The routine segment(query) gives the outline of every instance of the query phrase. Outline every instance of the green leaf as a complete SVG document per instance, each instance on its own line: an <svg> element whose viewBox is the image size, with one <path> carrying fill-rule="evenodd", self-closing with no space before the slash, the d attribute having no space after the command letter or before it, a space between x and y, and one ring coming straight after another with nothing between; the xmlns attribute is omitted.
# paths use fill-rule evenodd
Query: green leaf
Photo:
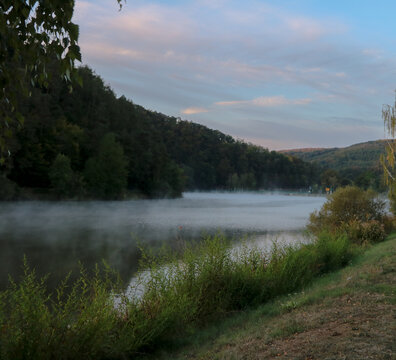
<svg viewBox="0 0 396 360"><path fill-rule="evenodd" d="M74 79L76 80L80 87L84 86L83 85L83 80L81 76L77 73L74 75Z"/></svg>
<svg viewBox="0 0 396 360"><path fill-rule="evenodd" d="M68 67L65 72L66 79L70 82L71 80L70 74L70 70Z"/></svg>
<svg viewBox="0 0 396 360"><path fill-rule="evenodd" d="M24 7L21 11L24 18L27 19L29 17L30 11L30 7L29 9L26 5L26 7Z"/></svg>
<svg viewBox="0 0 396 360"><path fill-rule="evenodd" d="M16 115L17 121L18 119L19 124L23 126L24 124L24 117L21 113L17 112Z"/></svg>
<svg viewBox="0 0 396 360"><path fill-rule="evenodd" d="M76 42L78 40L79 34L79 26L73 23L70 23L69 26L69 31L70 39L72 42Z"/></svg>

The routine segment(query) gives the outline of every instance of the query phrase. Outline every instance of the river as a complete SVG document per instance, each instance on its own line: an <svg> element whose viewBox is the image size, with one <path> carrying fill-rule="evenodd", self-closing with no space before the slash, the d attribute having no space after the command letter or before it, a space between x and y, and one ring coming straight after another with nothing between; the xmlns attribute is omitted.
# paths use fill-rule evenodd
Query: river
<svg viewBox="0 0 396 360"><path fill-rule="evenodd" d="M246 193L193 192L184 194L183 198L171 200L140 200L105 202L100 201L78 202L4 202L0 204L0 288L4 289L7 283L8 275L18 279L22 271L22 259L25 254L31 267L36 269L39 276L50 272L49 287L53 288L70 270L77 274L80 260L88 270L103 259L121 274L122 278L127 282L137 269L139 256L138 244L156 249L165 244L174 247L181 243L200 239L207 234L212 234L220 231L234 238L235 243L242 237L247 237L258 245L265 247L275 239L291 242L301 239L301 232L305 227L310 213L321 206L325 202L325 197L279 193L250 192Z"/></svg>

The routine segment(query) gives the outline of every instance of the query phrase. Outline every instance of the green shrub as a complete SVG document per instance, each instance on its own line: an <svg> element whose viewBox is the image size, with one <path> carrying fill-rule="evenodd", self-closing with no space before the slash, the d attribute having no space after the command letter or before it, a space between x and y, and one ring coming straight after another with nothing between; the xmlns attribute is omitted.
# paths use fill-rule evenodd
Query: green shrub
<svg viewBox="0 0 396 360"><path fill-rule="evenodd" d="M361 245L369 243L375 243L380 242L384 240L386 236L385 225L376 220L372 220L365 222L353 221L344 225L343 229L352 242Z"/></svg>
<svg viewBox="0 0 396 360"><path fill-rule="evenodd" d="M329 272L347 265L354 255L354 249L351 245L350 239L345 235L338 236L334 236L328 233L324 232L319 235L315 245L316 245L317 263L316 267L319 274Z"/></svg>
<svg viewBox="0 0 396 360"><path fill-rule="evenodd" d="M25 267L25 276L19 284L12 282L9 291L2 296L3 300L7 300L3 303L3 317L1 323L3 333L6 329L6 336L1 336L1 358L6 359L37 359L41 358L46 359L45 355L49 345L48 340L51 335L50 323L51 321L51 315L47 306L48 298L45 292L44 286L44 280L36 281L35 274L27 272Z"/></svg>
<svg viewBox="0 0 396 360"><path fill-rule="evenodd" d="M323 231L312 244L290 246L274 249L264 277L264 282L262 289L266 293L261 300L267 300L275 296L292 292L306 285L319 275L339 268L347 264L354 255L354 251L349 240L346 236L339 236L324 232Z"/></svg>
<svg viewBox="0 0 396 360"><path fill-rule="evenodd" d="M324 231L328 231L335 234L347 234L351 241L360 244L364 242L376 242L381 241L385 238L386 232L391 230L392 226L392 222L385 212L385 202L377 197L377 195L371 190L365 191L357 187L351 186L337 189L327 200L320 210L311 214L307 227L312 233L317 235Z"/></svg>

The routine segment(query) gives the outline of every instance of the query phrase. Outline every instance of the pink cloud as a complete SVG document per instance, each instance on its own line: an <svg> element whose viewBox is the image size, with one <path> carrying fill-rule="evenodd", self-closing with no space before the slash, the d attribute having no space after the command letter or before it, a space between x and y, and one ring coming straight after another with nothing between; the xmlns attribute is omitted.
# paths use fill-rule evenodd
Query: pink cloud
<svg viewBox="0 0 396 360"><path fill-rule="evenodd" d="M294 99L288 99L281 95L280 96L264 97L260 97L250 100L226 101L216 102L215 105L222 106L245 105L255 106L262 107L273 107L285 105L306 105L312 102L312 99L308 98Z"/></svg>
<svg viewBox="0 0 396 360"><path fill-rule="evenodd" d="M195 114L208 112L209 110L205 108L199 107L190 107L181 111L182 114L189 115Z"/></svg>

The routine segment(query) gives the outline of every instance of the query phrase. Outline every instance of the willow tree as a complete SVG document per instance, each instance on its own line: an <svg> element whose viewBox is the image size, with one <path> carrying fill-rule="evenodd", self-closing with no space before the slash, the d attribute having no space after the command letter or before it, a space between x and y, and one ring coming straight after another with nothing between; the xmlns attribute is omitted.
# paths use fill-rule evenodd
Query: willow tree
<svg viewBox="0 0 396 360"><path fill-rule="evenodd" d="M386 150L385 154L381 155L380 159L383 169L385 182L389 189L389 196L391 207L392 212L396 214L396 169L395 167L396 163L395 159L396 155L396 141L395 137L396 133L396 95L394 106L385 104L382 109L382 118L384 122L384 127L386 135L386 144L385 148Z"/></svg>

